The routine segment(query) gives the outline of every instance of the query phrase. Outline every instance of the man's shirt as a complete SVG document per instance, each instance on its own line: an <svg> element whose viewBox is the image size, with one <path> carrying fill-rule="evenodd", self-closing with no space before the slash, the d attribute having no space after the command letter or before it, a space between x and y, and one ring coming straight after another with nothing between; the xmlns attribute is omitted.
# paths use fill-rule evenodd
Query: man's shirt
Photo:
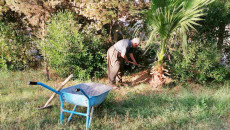
<svg viewBox="0 0 230 130"><path fill-rule="evenodd" d="M128 53L132 53L133 49L131 40L127 39L122 39L124 40L121 40L114 44L115 49L119 52L120 52L122 57L123 57Z"/></svg>

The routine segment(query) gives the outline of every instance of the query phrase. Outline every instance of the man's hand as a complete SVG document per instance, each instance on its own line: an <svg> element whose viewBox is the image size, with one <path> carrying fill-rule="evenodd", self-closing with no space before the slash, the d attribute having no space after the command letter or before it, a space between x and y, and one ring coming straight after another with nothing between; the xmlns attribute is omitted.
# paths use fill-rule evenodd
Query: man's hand
<svg viewBox="0 0 230 130"><path fill-rule="evenodd" d="M133 53L131 53L129 54L131 59L132 59L134 65L137 65L137 63L134 57Z"/></svg>
<svg viewBox="0 0 230 130"><path fill-rule="evenodd" d="M124 62L129 62L128 58L124 55L125 56L120 56L126 61Z"/></svg>
<svg viewBox="0 0 230 130"><path fill-rule="evenodd" d="M138 62L133 62L136 67L137 63Z"/></svg>
<svg viewBox="0 0 230 130"><path fill-rule="evenodd" d="M130 56L133 62L129 61L128 59L125 55L121 57L123 57L124 58L125 62L134 64L135 66L138 65L132 53L130 53Z"/></svg>

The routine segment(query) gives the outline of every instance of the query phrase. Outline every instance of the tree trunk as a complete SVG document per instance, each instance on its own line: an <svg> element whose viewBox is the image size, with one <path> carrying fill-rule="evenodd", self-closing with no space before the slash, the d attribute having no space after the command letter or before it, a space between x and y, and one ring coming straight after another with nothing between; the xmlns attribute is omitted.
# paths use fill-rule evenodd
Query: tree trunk
<svg viewBox="0 0 230 130"><path fill-rule="evenodd" d="M219 26L218 40L217 46L218 50L222 53L223 44L224 38L225 28L225 24L223 23L222 22Z"/></svg>
<svg viewBox="0 0 230 130"><path fill-rule="evenodd" d="M45 69L46 79L49 80L50 80L49 70L48 66L49 68L48 61L45 51L43 49L44 63L44 71ZM42 32L41 39L44 45L45 39L45 34L46 36L45 31L45 22L43 18L42 21L41 25L42 29Z"/></svg>
<svg viewBox="0 0 230 130"><path fill-rule="evenodd" d="M46 79L49 80L50 80L49 72L48 63L47 59L45 57L44 62L44 68L46 75Z"/></svg>
<svg viewBox="0 0 230 130"><path fill-rule="evenodd" d="M111 22L110 26L109 39L110 43L112 43L112 32L113 26L113 22Z"/></svg>

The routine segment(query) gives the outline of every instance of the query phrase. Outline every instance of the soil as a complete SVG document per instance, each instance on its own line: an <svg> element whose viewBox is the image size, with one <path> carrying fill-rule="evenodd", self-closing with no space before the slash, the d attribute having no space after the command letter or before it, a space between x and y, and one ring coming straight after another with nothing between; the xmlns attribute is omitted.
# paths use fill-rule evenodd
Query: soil
<svg viewBox="0 0 230 130"><path fill-rule="evenodd" d="M125 86L134 87L140 84L149 84L150 78L151 80L150 70L144 70L137 73L134 73L130 75L126 76L123 76L122 79L124 85L121 86ZM108 84L108 78L106 77L101 79L100 78L100 82L107 84Z"/></svg>
<svg viewBox="0 0 230 130"><path fill-rule="evenodd" d="M127 83L130 87L134 87L140 84L149 84L149 82L151 79L150 70L144 70L142 71L141 71L137 73L132 74L128 76L124 76L123 79L123 81L126 85Z"/></svg>

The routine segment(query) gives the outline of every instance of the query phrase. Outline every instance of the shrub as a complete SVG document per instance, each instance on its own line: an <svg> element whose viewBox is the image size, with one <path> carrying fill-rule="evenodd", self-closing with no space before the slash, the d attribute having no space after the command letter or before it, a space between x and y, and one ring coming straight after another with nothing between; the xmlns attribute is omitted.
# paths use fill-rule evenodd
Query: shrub
<svg viewBox="0 0 230 130"><path fill-rule="evenodd" d="M128 75L132 73L136 73L144 69L150 69L153 64L153 63L156 59L155 60L156 54L156 48L152 46L151 47L150 49L146 51L146 48L138 47L133 50L133 53L136 60L138 64L145 66L146 67L142 67L136 66L130 63L124 62L123 65L123 73L124 71L125 75ZM127 54L127 58L131 61L132 61L130 57Z"/></svg>
<svg viewBox="0 0 230 130"><path fill-rule="evenodd" d="M216 47L216 44L211 42L210 43L202 42L204 43L194 42L189 44L188 45L188 49L186 58L182 55L181 48L180 48L176 51L171 51L172 59L170 63L169 61L170 71L172 72L172 76L177 79L181 81L185 81L192 80L201 83L203 83L210 80L213 80L221 82L222 81L226 78L228 73L230 72L228 68L226 68L220 64L219 63L220 57L221 57Z"/></svg>
<svg viewBox="0 0 230 130"><path fill-rule="evenodd" d="M228 0L221 0L219 1L217 0L215 1L209 5L207 7L204 11L205 11L206 15L204 16L204 20L201 20L199 23L203 26L197 26L197 33L199 33L195 36L201 39L201 38L205 36L206 39L209 40L217 40L220 34L219 34L221 30L220 31L220 26L223 25L225 26L229 24L230 22L229 16L230 14L230 10L227 4L228 4ZM223 33L223 38L225 39L229 37L228 32L229 34L228 30L222 30L227 32Z"/></svg>
<svg viewBox="0 0 230 130"><path fill-rule="evenodd" d="M7 23L0 22L0 43L1 47L0 56L0 69L20 70L22 70L30 67L35 59L34 58L29 52L33 47L31 43L31 41L30 37L25 35L19 30L15 29L15 25L11 23L5 24Z"/></svg>
<svg viewBox="0 0 230 130"><path fill-rule="evenodd" d="M45 53L45 55L48 59L51 68L55 69L57 73L61 76L66 76L70 73L73 73L76 78L84 79L88 79L94 76L100 76L104 74L106 69L105 55L106 53L102 46L103 41L100 37L96 35L91 32L91 34L87 34L80 31L81 27L74 19L74 14L66 11L67 12L59 12L55 15L52 16L51 21L47 26L47 35L46 39L44 43L40 41L39 46Z"/></svg>
<svg viewBox="0 0 230 130"><path fill-rule="evenodd" d="M230 1L228 0L215 0L214 2L207 6L207 8L203 11L207 14L202 18L204 19L198 22L203 26L197 26L197 31L193 39L204 39L211 41L217 41L218 43L217 48L218 46L219 51L222 51L223 54L221 54L226 56L226 57L222 59L226 65L230 66L230 54L229 56L230 49L229 42L230 44L229 38L230 34L230 30L226 28L230 23L230 7L229 5Z"/></svg>

